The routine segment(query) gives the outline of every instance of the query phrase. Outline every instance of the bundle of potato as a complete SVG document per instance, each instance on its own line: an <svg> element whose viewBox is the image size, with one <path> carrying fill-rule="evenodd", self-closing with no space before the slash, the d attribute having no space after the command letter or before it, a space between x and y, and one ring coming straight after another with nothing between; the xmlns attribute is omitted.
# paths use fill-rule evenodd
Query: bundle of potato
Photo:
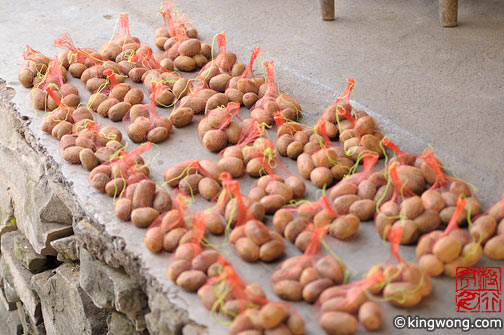
<svg viewBox="0 0 504 335"><path fill-rule="evenodd" d="M157 28L154 33L155 37L155 44L162 50L166 50L163 47L166 41L170 38L176 36L177 23L178 24L182 22L189 38L198 38L198 33L195 27L185 18L185 14L181 15L175 11L173 1L164 1L162 5L160 13L163 18L163 25Z"/></svg>
<svg viewBox="0 0 504 335"><path fill-rule="evenodd" d="M367 330L372 331L380 329L383 321L383 314L379 304L369 300L366 290L370 283L365 278L365 280L344 285L333 286L327 289L322 292L318 301L320 303L321 315L319 322L322 328L330 334L353 334L359 323Z"/></svg>
<svg viewBox="0 0 504 335"><path fill-rule="evenodd" d="M65 107L71 107L75 108L80 102L79 91L74 85L66 83L66 70L60 65L59 61L56 57L53 61L51 61L45 75L42 80L31 89L30 94L30 98L33 108L40 110L54 110L60 106Z"/></svg>
<svg viewBox="0 0 504 335"><path fill-rule="evenodd" d="M365 278L369 279L374 278L379 278L379 280L373 280L374 284L368 287L367 292L376 295L382 295L384 300L393 306L402 307L413 307L417 305L431 294L433 289L431 276L422 267L417 264L408 262L401 261L397 264L391 264L389 265L383 264L372 267Z"/></svg>
<svg viewBox="0 0 504 335"><path fill-rule="evenodd" d="M178 188L183 194L188 195L195 196L199 194L205 199L209 201L213 201L217 199L221 193L222 187L220 179L220 175L225 171L216 163L209 160L202 160L198 161L194 160L190 160L175 165L165 170L163 177L166 184L173 188Z"/></svg>
<svg viewBox="0 0 504 335"><path fill-rule="evenodd" d="M84 119L74 124L72 132L61 137L60 142L60 147L63 151L63 158L68 162L72 164L81 164L86 170L90 171L98 165L109 161L114 155L122 150L123 146L121 142L122 138L120 131L114 127L101 127L95 122L89 119ZM73 113L74 115L84 115L89 112L85 107L81 107ZM85 110L79 111L80 108Z"/></svg>
<svg viewBox="0 0 504 335"><path fill-rule="evenodd" d="M279 334L285 334L300 335L305 334L305 326L303 318L292 308L288 308L285 304L277 302L268 302L259 307L257 305L247 309L235 318L230 327L228 334L231 335Z"/></svg>
<svg viewBox="0 0 504 335"><path fill-rule="evenodd" d="M248 262L255 262L259 260L266 262L271 262L276 260L283 256L285 247L282 237L277 233L273 231L266 226L259 220L249 220L243 225L238 226L234 228L229 237L230 244L234 245L239 256L244 260Z"/></svg>
<svg viewBox="0 0 504 335"><path fill-rule="evenodd" d="M40 77L43 77L46 73L49 66L51 59L44 55L40 52L33 49L27 45L23 53L23 57L26 61L23 67L19 70L18 75L18 80L24 88L30 88L40 83Z"/></svg>
<svg viewBox="0 0 504 335"><path fill-rule="evenodd" d="M301 111L301 106L298 101L284 93L280 93L274 78L275 63L271 61L263 63L266 70L266 82L259 87L258 98L250 112L251 117L257 119L263 119L268 122L268 125L272 125L274 121L274 116L278 111L282 117L288 120L297 121L302 117ZM245 105L245 94L243 98Z"/></svg>
<svg viewBox="0 0 504 335"><path fill-rule="evenodd" d="M233 145L237 144L241 136L241 125L233 119L238 115L240 107L238 103L232 103L223 108L219 107L208 112L206 116L198 124L198 132L206 149L213 152L218 152L225 148L229 144Z"/></svg>
<svg viewBox="0 0 504 335"><path fill-rule="evenodd" d="M375 130L375 123L373 118L367 115L363 115L356 120L354 128L347 129L340 133L339 139L343 144L346 154L350 156L355 160L364 150L376 154L380 157L384 157L385 153L380 141L384 138L381 132Z"/></svg>
<svg viewBox="0 0 504 335"><path fill-rule="evenodd" d="M131 35L130 31L128 14L120 14L118 21L118 27L112 40L104 44L100 49L100 54L107 59L112 60L116 60L117 56L122 53L126 53L129 51L136 51L141 45L140 39Z"/></svg>
<svg viewBox="0 0 504 335"><path fill-rule="evenodd" d="M274 174L276 175L266 175L259 178L257 182L257 185L251 188L248 195L253 200L258 201L264 205L267 214L273 214L279 210L283 206L289 203L291 200L303 198L306 190L306 187L302 179L294 175L290 176L284 180L282 176Z"/></svg>
<svg viewBox="0 0 504 335"><path fill-rule="evenodd" d="M176 252L177 248L186 244L199 244L202 238L206 236L206 228L201 216L196 219L193 216L185 215L183 209L172 209L160 215L153 224L149 227L145 237L145 245L151 252L156 253L163 251L171 253ZM180 201L179 194L176 200ZM185 246L182 249L189 247ZM165 191L168 196L169 194Z"/></svg>
<svg viewBox="0 0 504 335"><path fill-rule="evenodd" d="M484 248L484 252L486 256L492 259L499 260L503 260L504 258L504 195L501 200L495 204L489 209L488 214L489 215L494 218L496 222L499 222L497 226L496 235L490 238L486 243Z"/></svg>
<svg viewBox="0 0 504 335"><path fill-rule="evenodd" d="M272 274L272 280L274 293L281 299L291 301L299 301L303 300L313 304L324 290L335 285L339 285L343 283L345 272L345 265L337 258L330 256L323 256L316 260L312 257L304 255L290 258L283 262L279 268Z"/></svg>
<svg viewBox="0 0 504 335"><path fill-rule="evenodd" d="M424 176L426 186L427 184L432 186L423 193L412 190L421 196L425 208L439 212L442 223L449 223L456 209L457 199L461 196L466 199L466 206L459 217L458 225L465 224L468 218L473 218L482 213L482 206L477 198L473 193L471 187L466 183L458 179L447 176L444 172L441 164L434 155L432 149L424 152L415 162L415 167L404 165L398 166L398 172L401 167L411 170L416 169L416 175ZM410 188L408 180L403 182ZM422 181L419 176L415 180ZM416 189L420 190L421 186ZM401 178L402 182L405 179Z"/></svg>
<svg viewBox="0 0 504 335"><path fill-rule="evenodd" d="M444 232L440 231L434 231L422 237L419 242L416 248L416 256L420 267L431 276L435 277L444 274L449 277L455 277L457 267L462 266L472 266L478 262L482 255L483 251L480 242L472 239L468 232L458 228L457 222L467 202L460 197L457 202L456 210L448 226ZM483 222L479 229L484 230Z"/></svg>
<svg viewBox="0 0 504 335"><path fill-rule="evenodd" d="M412 192L401 180L398 173L399 168L396 162L389 166L389 180L386 185L387 190L383 192L379 197L375 196L376 202L379 207L375 222L376 229L378 234L383 237L389 227L402 227L401 244L409 244L416 243L419 238L423 235L431 232L437 228L441 223L441 217L439 212L431 207L435 200L431 198L431 194L427 192L423 193L421 197Z"/></svg>
<svg viewBox="0 0 504 335"><path fill-rule="evenodd" d="M261 48L254 48L248 65L246 66L242 63L235 63L230 73L222 73L213 77L209 81L210 88L222 80L227 81L224 93L228 97L231 102L236 102L244 105L248 108L252 107L259 98L259 87L265 83L264 78L260 77L255 77L253 73L253 64L258 55L261 51Z"/></svg>
<svg viewBox="0 0 504 335"><path fill-rule="evenodd" d="M193 243L185 243L178 247L175 252L175 261L170 264L167 271L169 279L176 283L182 290L189 292L196 292L207 282L209 274L214 267L212 265L218 262L220 255L216 250L211 249L203 250L197 245Z"/></svg>

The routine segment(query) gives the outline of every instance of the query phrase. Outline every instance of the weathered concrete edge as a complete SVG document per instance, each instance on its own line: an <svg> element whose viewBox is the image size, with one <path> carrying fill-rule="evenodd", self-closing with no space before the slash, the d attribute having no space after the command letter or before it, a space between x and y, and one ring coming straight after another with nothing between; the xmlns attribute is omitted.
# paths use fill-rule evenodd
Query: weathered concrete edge
<svg viewBox="0 0 504 335"><path fill-rule="evenodd" d="M9 117L15 126L15 130L19 135L39 157L44 166L47 176L59 189L55 190L68 208L73 212L73 229L80 246L85 248L96 258L104 262L112 268L122 268L130 276L134 277L150 299L156 294L163 294L171 304L170 296L154 276L149 275L149 271L142 271L145 266L137 255L125 250L125 242L119 237L114 237L109 234L104 225L96 221L84 208L72 187L73 183L66 179L60 169L60 164L54 160L53 156L43 145L39 144L37 139L29 128L31 122L30 118L22 115L19 111L19 107L12 100L16 93L15 89L7 86L4 79L0 77L0 104L4 105L9 113ZM167 308L176 313L179 320L178 332L186 325L193 325L201 329L206 328L196 321L191 320L187 311L173 304Z"/></svg>

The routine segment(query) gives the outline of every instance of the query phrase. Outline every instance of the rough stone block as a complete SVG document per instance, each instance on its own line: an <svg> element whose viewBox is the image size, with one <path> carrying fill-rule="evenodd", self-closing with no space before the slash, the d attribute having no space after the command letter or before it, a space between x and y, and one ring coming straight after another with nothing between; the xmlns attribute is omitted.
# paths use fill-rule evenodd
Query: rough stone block
<svg viewBox="0 0 504 335"><path fill-rule="evenodd" d="M14 311L9 310L5 308L4 304L0 303L0 333L3 335L19 335L23 334L23 329L19 319L18 313L14 309Z"/></svg>
<svg viewBox="0 0 504 335"><path fill-rule="evenodd" d="M2 305L4 309L8 311L12 311L16 309L16 303L14 302L9 302L7 299L4 291L3 288L0 288L0 305Z"/></svg>
<svg viewBox="0 0 504 335"><path fill-rule="evenodd" d="M22 302L17 302L16 305L17 310L18 318L21 324L23 330L23 334L30 335L46 335L44 324L42 323L34 324L29 314L26 310Z"/></svg>
<svg viewBox="0 0 504 335"><path fill-rule="evenodd" d="M9 282L4 279L3 280L3 288L7 302L16 304L15 303L20 301L20 299L17 293L13 287L9 284Z"/></svg>
<svg viewBox="0 0 504 335"><path fill-rule="evenodd" d="M47 260L46 256L40 255L35 252L30 244L23 234L19 232L12 232L10 235L13 240L14 248L14 254L20 264L33 273L37 273L43 270Z"/></svg>
<svg viewBox="0 0 504 335"><path fill-rule="evenodd" d="M99 308L111 309L115 308L116 310L125 314L133 320L142 314L142 311L146 305L146 297L137 282L123 272L109 267L104 263L93 258L85 248L80 248L80 255L81 272L80 281L81 286Z"/></svg>
<svg viewBox="0 0 504 335"><path fill-rule="evenodd" d="M145 315L146 324L150 335L176 335L181 334L183 326L187 320L180 314L186 314L177 309L166 297L164 294L157 291L153 288L148 288L147 292L148 296L148 303L151 312Z"/></svg>
<svg viewBox="0 0 504 335"><path fill-rule="evenodd" d="M5 281L4 285L8 284L14 289L28 314L32 324L37 325L42 321L41 319L40 300L37 295L32 289L31 282L32 273L23 267L14 255L14 239L18 232L11 232L1 236L2 269L3 277Z"/></svg>
<svg viewBox="0 0 504 335"><path fill-rule="evenodd" d="M107 321L108 327L108 331L107 335L145 335L147 332L138 332L135 327L135 326L124 314L116 312L112 312L109 317Z"/></svg>
<svg viewBox="0 0 504 335"><path fill-rule="evenodd" d="M94 335L102 335L107 333L107 319L109 312L101 309L97 308L89 297L82 289L79 282L80 270L78 264L68 262L58 267L56 270L46 271L36 275L32 278L32 283L42 302L42 311L45 327L48 335L65 334Z"/></svg>
<svg viewBox="0 0 504 335"><path fill-rule="evenodd" d="M70 236L66 237L52 241L51 242L51 246L56 250L57 254L57 260L62 262L67 261L75 261L79 260L79 254L77 245L77 241L75 235Z"/></svg>

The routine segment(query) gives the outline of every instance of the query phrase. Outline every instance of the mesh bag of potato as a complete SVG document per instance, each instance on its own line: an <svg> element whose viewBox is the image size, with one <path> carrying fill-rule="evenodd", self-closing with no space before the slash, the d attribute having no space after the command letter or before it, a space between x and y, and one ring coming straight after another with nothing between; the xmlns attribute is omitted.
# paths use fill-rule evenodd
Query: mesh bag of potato
<svg viewBox="0 0 504 335"><path fill-rule="evenodd" d="M28 45L24 48L23 58L26 62L25 63L18 73L18 81L26 88L30 88L38 84L42 79L46 72L49 65L50 59L44 55L40 52L35 50Z"/></svg>
<svg viewBox="0 0 504 335"><path fill-rule="evenodd" d="M219 152L229 145L227 144L235 145L239 142L241 135L241 125L236 121L240 108L239 103L231 103L224 107L219 107L209 111L205 117L198 123L198 132L202 139L203 146L210 151L215 152Z"/></svg>
<svg viewBox="0 0 504 335"><path fill-rule="evenodd" d="M276 269L271 278L275 294L281 299L291 301L299 301L303 300L310 303L314 303L323 291L333 286L342 284L345 279L345 265L336 255L323 255L320 251L320 246L327 231L327 227L320 227L314 226L312 233L311 238L302 256L292 257L286 260Z"/></svg>
<svg viewBox="0 0 504 335"><path fill-rule="evenodd" d="M449 277L455 277L457 267L462 266L472 266L478 262L481 257L483 252L481 244L481 239L475 241L467 231L459 228L458 223L459 218L463 212L466 205L466 201L459 196L455 211L448 225L444 231L436 230L422 237L419 242L416 248L416 254L419 266L427 273L431 276L435 277L444 274Z"/></svg>

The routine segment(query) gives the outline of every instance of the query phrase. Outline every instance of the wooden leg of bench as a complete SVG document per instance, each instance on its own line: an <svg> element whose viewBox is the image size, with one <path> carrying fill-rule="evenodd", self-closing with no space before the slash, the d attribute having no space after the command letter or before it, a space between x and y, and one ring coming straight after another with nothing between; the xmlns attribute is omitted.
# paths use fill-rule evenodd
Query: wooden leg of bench
<svg viewBox="0 0 504 335"><path fill-rule="evenodd" d="M458 0L439 0L439 17L441 25L445 27L453 27L457 25L458 4Z"/></svg>
<svg viewBox="0 0 504 335"><path fill-rule="evenodd" d="M335 16L334 7L334 1L336 0L320 0L321 11L322 19L326 21L329 21L334 20Z"/></svg>

